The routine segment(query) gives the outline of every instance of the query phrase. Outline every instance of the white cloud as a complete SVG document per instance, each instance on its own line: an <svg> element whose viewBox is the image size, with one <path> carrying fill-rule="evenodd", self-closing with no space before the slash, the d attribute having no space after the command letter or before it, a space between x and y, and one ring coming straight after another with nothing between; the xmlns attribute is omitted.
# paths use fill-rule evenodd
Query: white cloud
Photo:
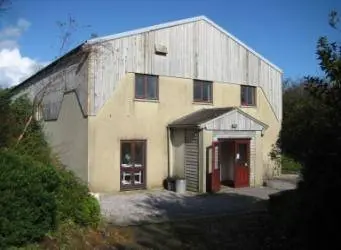
<svg viewBox="0 0 341 250"><path fill-rule="evenodd" d="M5 27L0 30L0 86L12 86L17 84L38 70L44 63L39 62L31 58L23 56L21 52L19 47L18 40L22 35L30 26L30 22L24 19L19 19L15 25Z"/></svg>
<svg viewBox="0 0 341 250"><path fill-rule="evenodd" d="M31 24L26 20L21 18L17 21L16 25L9 26L4 28L1 30L0 31L0 40L7 39L18 39L22 34L24 32L29 28Z"/></svg>
<svg viewBox="0 0 341 250"><path fill-rule="evenodd" d="M37 70L37 62L27 57L22 56L18 48L12 49L4 49L0 51L0 79L5 79L5 83L3 82L4 85L13 85L18 83Z"/></svg>

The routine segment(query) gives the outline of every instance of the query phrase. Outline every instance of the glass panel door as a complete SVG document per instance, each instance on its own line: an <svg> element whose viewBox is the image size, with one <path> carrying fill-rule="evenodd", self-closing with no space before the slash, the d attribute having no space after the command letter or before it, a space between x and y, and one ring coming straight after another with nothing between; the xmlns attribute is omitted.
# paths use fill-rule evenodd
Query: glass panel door
<svg viewBox="0 0 341 250"><path fill-rule="evenodd" d="M145 172L146 168L145 164L146 146L146 142L141 140L132 140L130 141L121 141L121 190L136 189L145 187Z"/></svg>

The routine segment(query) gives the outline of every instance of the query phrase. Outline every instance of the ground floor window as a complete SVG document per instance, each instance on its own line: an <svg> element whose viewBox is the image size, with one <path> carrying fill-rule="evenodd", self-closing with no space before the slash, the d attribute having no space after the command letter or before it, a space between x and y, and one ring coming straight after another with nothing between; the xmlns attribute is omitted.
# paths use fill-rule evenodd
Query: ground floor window
<svg viewBox="0 0 341 250"><path fill-rule="evenodd" d="M120 165L121 171L121 190L138 189L145 188L146 176L146 140L122 140L121 143L121 161Z"/></svg>

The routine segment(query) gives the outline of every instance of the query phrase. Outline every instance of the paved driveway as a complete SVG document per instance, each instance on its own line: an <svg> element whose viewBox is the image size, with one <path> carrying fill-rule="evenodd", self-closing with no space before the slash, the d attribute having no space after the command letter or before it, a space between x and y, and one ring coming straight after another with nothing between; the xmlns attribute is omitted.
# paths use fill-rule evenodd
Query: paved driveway
<svg viewBox="0 0 341 250"><path fill-rule="evenodd" d="M248 211L261 210L265 210L265 204L269 194L275 193L281 190L276 188L268 187L258 187L256 188L243 188L239 189L225 188L220 192L215 194L202 194L188 193L180 195L176 193L163 190L126 193L121 193L113 195L103 195L100 199L102 213L108 221L117 225L130 225L144 223L157 222L195 217L210 216L221 214L235 213L239 212L243 213Z"/></svg>

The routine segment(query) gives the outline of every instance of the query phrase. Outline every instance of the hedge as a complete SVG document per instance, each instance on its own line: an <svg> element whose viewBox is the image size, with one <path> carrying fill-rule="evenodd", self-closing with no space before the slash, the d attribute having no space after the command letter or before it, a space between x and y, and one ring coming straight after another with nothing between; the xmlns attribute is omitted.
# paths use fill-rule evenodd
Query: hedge
<svg viewBox="0 0 341 250"><path fill-rule="evenodd" d="M57 205L55 201L55 193L60 184L57 172L52 166L47 166L33 160L29 157L20 156L12 152L0 151L0 244L0 249L13 245L17 246L39 239L50 230L56 228L56 223Z"/></svg>
<svg viewBox="0 0 341 250"><path fill-rule="evenodd" d="M20 246L40 239L49 232L57 230L59 226L65 222L71 221L78 225L96 227L100 221L100 208L97 200L89 194L86 184L81 182L72 172L49 165L43 164L34 160L28 156L22 156L15 152L0 150L0 250L10 246Z"/></svg>

